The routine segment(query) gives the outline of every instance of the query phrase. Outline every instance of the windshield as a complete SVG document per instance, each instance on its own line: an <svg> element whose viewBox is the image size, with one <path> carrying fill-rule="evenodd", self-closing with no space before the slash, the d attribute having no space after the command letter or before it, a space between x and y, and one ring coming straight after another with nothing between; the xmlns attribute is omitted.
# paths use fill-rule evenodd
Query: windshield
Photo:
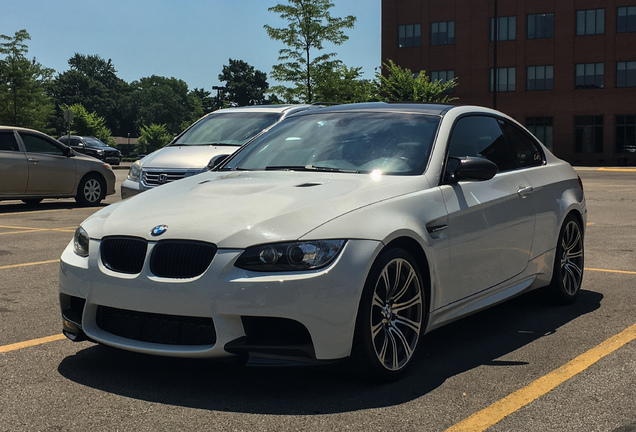
<svg viewBox="0 0 636 432"><path fill-rule="evenodd" d="M280 113L272 112L236 112L234 113L223 113L213 114L206 117L197 122L175 141L171 146L204 145L233 145L240 146L259 133L276 122L280 116Z"/></svg>
<svg viewBox="0 0 636 432"><path fill-rule="evenodd" d="M221 170L312 170L364 173L379 171L386 174L415 175L423 173L426 167L440 119L436 116L406 113L362 112L341 112L337 113L319 113L288 118L247 146L224 165Z"/></svg>
<svg viewBox="0 0 636 432"><path fill-rule="evenodd" d="M107 145L98 139L97 138L89 137L85 137L84 139L86 143L87 144L93 147L108 147Z"/></svg>

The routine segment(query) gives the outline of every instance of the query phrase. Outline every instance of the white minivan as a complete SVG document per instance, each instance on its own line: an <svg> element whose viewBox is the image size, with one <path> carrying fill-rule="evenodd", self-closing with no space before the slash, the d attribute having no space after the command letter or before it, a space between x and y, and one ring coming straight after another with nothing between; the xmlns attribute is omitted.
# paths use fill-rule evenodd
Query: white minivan
<svg viewBox="0 0 636 432"><path fill-rule="evenodd" d="M252 138L290 114L311 108L318 105L259 105L253 106L230 108L215 111L204 116L180 134L168 145L134 162L121 188L122 199L128 198L146 190L199 173L217 156L231 154Z"/></svg>

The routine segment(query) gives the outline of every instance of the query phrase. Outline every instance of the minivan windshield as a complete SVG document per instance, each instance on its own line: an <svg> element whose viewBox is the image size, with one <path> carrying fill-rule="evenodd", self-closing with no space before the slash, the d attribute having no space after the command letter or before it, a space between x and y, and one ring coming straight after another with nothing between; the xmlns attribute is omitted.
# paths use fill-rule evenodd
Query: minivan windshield
<svg viewBox="0 0 636 432"><path fill-rule="evenodd" d="M272 112L250 112L245 111L241 112L211 114L200 120L187 130L176 140L170 146L224 145L229 145L240 146L259 133L276 122L280 116L280 113Z"/></svg>
<svg viewBox="0 0 636 432"><path fill-rule="evenodd" d="M249 144L222 166L220 170L274 170L319 171L354 173L366 173L377 171L387 174L406 175L421 175L426 168L440 120L439 116L421 114L388 112L358 112L348 111L333 113L317 112L309 114L289 117Z"/></svg>

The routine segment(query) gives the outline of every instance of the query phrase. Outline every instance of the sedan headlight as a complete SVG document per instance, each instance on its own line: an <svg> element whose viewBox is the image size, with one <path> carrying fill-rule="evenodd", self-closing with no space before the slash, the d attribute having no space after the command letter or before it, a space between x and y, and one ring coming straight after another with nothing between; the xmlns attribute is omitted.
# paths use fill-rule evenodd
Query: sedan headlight
<svg viewBox="0 0 636 432"><path fill-rule="evenodd" d="M269 272L313 270L327 266L337 257L346 242L345 240L319 240L315 241L304 241L261 245L247 248L238 259L235 265L240 268L256 271Z"/></svg>
<svg viewBox="0 0 636 432"><path fill-rule="evenodd" d="M89 254L89 243L90 239L86 231L80 226L76 229L73 242L74 252L78 255L86 258Z"/></svg>
<svg viewBox="0 0 636 432"><path fill-rule="evenodd" d="M135 182L139 182L140 178L141 170L141 165L140 161L135 161L132 165L130 169L128 174L127 179Z"/></svg>

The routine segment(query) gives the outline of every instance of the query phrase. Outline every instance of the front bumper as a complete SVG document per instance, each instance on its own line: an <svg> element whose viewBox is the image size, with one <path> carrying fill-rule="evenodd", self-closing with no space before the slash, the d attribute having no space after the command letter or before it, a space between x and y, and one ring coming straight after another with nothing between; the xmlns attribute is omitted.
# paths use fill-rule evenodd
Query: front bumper
<svg viewBox="0 0 636 432"><path fill-rule="evenodd" d="M319 360L341 359L350 355L357 312L363 286L371 264L380 250L381 244L375 241L349 240L337 260L328 267L317 271L272 274L246 271L233 266L242 250L219 249L207 270L198 277L186 279L159 278L151 273L147 262L139 275L116 273L104 267L99 256L99 241L90 240L90 257L84 259L75 254L71 242L62 254L60 266L60 300L65 323L64 331L70 339L89 339L126 350L166 356L219 358L261 351L275 357L296 356L301 350ZM212 322L214 336L195 343L188 336L185 341L168 339L137 338L128 326L140 320L150 320L160 326L175 320L179 321L180 331L204 331ZM115 317L105 326L104 312L113 312ZM191 319L202 320L200 325L190 326ZM118 330L117 319L123 319L123 330ZM304 330L308 336L306 340L298 339ZM290 349L285 351L284 342L289 340Z"/></svg>

